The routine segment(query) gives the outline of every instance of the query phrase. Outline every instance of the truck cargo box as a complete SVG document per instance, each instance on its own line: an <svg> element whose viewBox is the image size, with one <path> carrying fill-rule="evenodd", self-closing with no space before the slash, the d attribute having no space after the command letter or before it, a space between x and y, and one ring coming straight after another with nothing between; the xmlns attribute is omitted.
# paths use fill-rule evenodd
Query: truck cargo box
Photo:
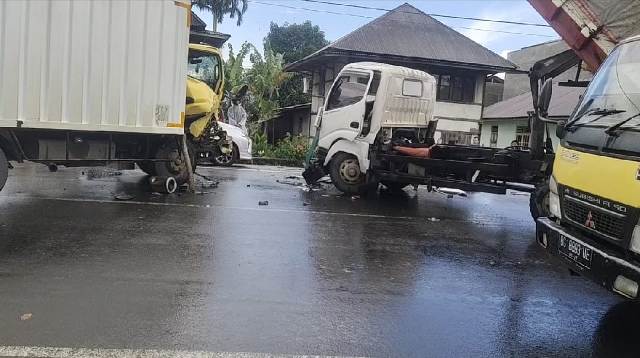
<svg viewBox="0 0 640 358"><path fill-rule="evenodd" d="M29 128L161 134L183 134L189 26L190 22L190 2L186 0L143 1L139 0L104 1L100 0L86 1L60 0L53 1L25 0L2 0L0 4L0 128Z"/></svg>

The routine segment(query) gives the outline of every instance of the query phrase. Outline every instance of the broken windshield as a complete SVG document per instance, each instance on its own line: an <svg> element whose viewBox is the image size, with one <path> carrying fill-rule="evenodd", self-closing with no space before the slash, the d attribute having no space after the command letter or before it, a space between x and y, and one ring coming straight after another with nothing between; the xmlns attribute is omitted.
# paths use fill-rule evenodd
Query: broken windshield
<svg viewBox="0 0 640 358"><path fill-rule="evenodd" d="M202 51L189 50L188 72L188 76L205 82L211 89L216 90L221 79L221 62L220 58L217 54L201 52Z"/></svg>

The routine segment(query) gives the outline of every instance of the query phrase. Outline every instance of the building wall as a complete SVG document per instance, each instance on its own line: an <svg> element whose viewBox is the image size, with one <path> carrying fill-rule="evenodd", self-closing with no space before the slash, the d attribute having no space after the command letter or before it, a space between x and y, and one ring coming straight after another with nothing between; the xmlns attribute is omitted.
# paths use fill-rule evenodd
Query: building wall
<svg viewBox="0 0 640 358"><path fill-rule="evenodd" d="M517 65L519 69L528 71L537 61L555 55L568 49L568 47L562 39L557 41L549 42L520 49L515 51L509 52L507 56L508 60ZM505 100L530 91L530 82L527 74L505 74L503 101ZM575 75L577 70L577 65L564 73L556 77L554 81L565 81L575 79ZM582 80L590 79L592 76L588 71L582 70L580 78Z"/></svg>
<svg viewBox="0 0 640 358"><path fill-rule="evenodd" d="M310 137L310 116L308 107L300 108L301 109L289 110L280 114L276 117L266 123L266 131L269 143L274 144L288 135L294 136L301 135L306 137Z"/></svg>
<svg viewBox="0 0 640 358"><path fill-rule="evenodd" d="M504 83L486 82L485 86L484 95L484 106L486 107L503 100Z"/></svg>
<svg viewBox="0 0 640 358"><path fill-rule="evenodd" d="M524 119L502 119L498 120L484 120L482 125L480 137L480 145L484 147L491 147L490 139L491 137L491 126L498 126L498 132L497 145L494 147L501 148L505 148L510 146L512 141L516 139L516 131L518 126L528 126L528 120ZM554 150L559 143L559 138L557 138L555 134L556 130L556 124L548 124L549 134L550 132Z"/></svg>

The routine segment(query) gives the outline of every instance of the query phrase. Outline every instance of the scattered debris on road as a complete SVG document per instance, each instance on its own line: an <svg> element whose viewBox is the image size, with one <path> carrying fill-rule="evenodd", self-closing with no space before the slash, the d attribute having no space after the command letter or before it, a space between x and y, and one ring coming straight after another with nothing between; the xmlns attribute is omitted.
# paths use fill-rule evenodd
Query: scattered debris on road
<svg viewBox="0 0 640 358"><path fill-rule="evenodd" d="M26 321L31 319L33 315L32 313L25 313L20 316L20 320L22 321Z"/></svg>
<svg viewBox="0 0 640 358"><path fill-rule="evenodd" d="M270 204L269 203L268 201L260 201L259 200L258 205L262 206L266 206Z"/></svg>
<svg viewBox="0 0 640 358"><path fill-rule="evenodd" d="M81 175L85 175L88 180L103 178L117 176L121 176L123 172L107 168L90 168L85 172L84 170Z"/></svg>
<svg viewBox="0 0 640 358"><path fill-rule="evenodd" d="M126 193L119 193L115 195L114 194L114 199L120 201L128 201L134 199L134 196L131 195Z"/></svg>

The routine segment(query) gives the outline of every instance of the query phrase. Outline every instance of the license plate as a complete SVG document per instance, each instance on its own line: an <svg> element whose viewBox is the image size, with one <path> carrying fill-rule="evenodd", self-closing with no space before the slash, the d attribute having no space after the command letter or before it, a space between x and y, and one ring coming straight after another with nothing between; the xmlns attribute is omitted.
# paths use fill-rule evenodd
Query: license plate
<svg viewBox="0 0 640 358"><path fill-rule="evenodd" d="M584 245L572 239L562 235L560 235L559 248L559 253L571 261L575 262L575 263L584 268L589 269L591 265L592 254L592 250Z"/></svg>

